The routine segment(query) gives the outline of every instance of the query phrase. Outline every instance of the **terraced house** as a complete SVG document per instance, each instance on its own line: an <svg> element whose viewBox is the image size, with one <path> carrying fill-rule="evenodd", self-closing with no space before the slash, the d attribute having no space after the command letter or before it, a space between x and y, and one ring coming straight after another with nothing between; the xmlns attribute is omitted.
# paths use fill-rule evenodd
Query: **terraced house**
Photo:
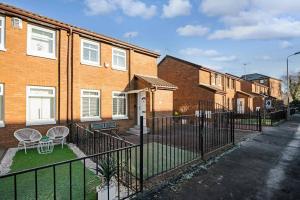
<svg viewBox="0 0 300 200"><path fill-rule="evenodd" d="M241 84L242 79L238 77L229 74L225 74L194 63L193 63L168 55L159 63L158 70L158 76L163 79L177 86L179 88L174 93L174 110L178 111L183 114L193 114L199 107L199 101L206 101L211 102L215 105L213 109L219 107L228 108L231 110L235 110L240 113L253 110L253 102L252 95L246 92L242 91Z"/></svg>
<svg viewBox="0 0 300 200"><path fill-rule="evenodd" d="M65 124L72 121L78 121L85 123L102 120L115 120L120 125L121 131L125 131L129 128L139 124L139 116L149 117L157 113L167 113L173 111L173 91L177 87L157 77L157 59L160 55L149 50L109 37L67 24L4 4L0 4L0 128L0 146L11 146L16 144L13 134L15 130L27 126L37 129L43 133L54 124Z"/></svg>
<svg viewBox="0 0 300 200"><path fill-rule="evenodd" d="M264 85L269 88L268 93L267 91L268 96L276 100L282 100L282 89L281 83L282 85L282 80L272 77L256 73L252 73L254 74L247 74L242 76L243 79L253 82L263 85Z"/></svg>

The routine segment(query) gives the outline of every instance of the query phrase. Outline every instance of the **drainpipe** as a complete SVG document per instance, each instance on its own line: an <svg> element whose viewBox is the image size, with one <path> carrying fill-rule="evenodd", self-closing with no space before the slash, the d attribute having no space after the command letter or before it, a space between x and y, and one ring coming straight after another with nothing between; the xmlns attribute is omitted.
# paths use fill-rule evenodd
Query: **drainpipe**
<svg viewBox="0 0 300 200"><path fill-rule="evenodd" d="M67 123L70 123L70 118L72 121L71 112L72 114L71 99L72 97L71 92L72 82L71 78L72 74L71 75L72 67L72 62L71 55L72 51L71 51L73 44L72 46L72 41L73 31L71 26L69 29L68 40L67 57Z"/></svg>
<svg viewBox="0 0 300 200"><path fill-rule="evenodd" d="M61 121L60 123L61 116L60 118L61 108L61 101L60 103L61 97L60 93L61 91L61 52L60 48L61 44L61 29L59 32L58 49L58 92L57 90L58 98L58 104L57 102L58 108L58 122L60 125Z"/></svg>

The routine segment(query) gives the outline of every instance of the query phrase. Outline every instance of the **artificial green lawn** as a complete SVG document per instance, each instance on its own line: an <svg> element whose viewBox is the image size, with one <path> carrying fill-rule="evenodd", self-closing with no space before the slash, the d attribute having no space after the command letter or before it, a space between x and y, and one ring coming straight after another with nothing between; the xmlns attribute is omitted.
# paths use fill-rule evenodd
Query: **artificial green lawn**
<svg viewBox="0 0 300 200"><path fill-rule="evenodd" d="M62 150L60 145L56 146L51 154L38 154L36 149L29 149L26 155L23 151L18 151L13 160L13 163L11 167L11 172L14 172L22 170L41 166L77 158L76 156L66 145ZM53 167L50 168L42 169L37 172L38 199L53 199L54 191ZM56 175L56 193L57 199L70 199L70 177L69 172L70 164L69 163L61 165L55 167ZM17 191L18 199L35 199L35 175L34 171L29 173L21 174L17 176ZM71 174L72 182L72 199L83 199L84 190L83 189L84 166L82 161L76 161L72 163L72 170ZM99 178L93 174L88 168L85 169L86 177L86 199L96 199L96 188L100 183ZM11 200L9 199L14 199L13 177L8 177L8 178L0 179L0 199Z"/></svg>
<svg viewBox="0 0 300 200"><path fill-rule="evenodd" d="M199 156L199 155L190 151L177 148L172 146L165 145L158 143L154 142L152 143L144 144L143 163L143 178L146 179L152 176L179 166L186 162L193 160ZM140 176L140 172L139 165L140 154L139 149L131 148L131 164L132 174L135 175Z"/></svg>

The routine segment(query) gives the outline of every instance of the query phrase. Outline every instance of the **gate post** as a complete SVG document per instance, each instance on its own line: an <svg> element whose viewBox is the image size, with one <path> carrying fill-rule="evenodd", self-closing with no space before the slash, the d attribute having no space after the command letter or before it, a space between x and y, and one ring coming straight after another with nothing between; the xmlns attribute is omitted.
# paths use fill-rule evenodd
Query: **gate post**
<svg viewBox="0 0 300 200"><path fill-rule="evenodd" d="M204 160L204 149L203 134L204 122L204 118L205 114L203 113L202 112L200 116L200 112L199 113L199 138L201 155L201 159ZM201 116L201 124L200 122L200 118Z"/></svg>
<svg viewBox="0 0 300 200"><path fill-rule="evenodd" d="M258 111L259 125L259 132L262 132L262 119L260 110Z"/></svg>
<svg viewBox="0 0 300 200"><path fill-rule="evenodd" d="M140 116L140 189L142 193L143 191L143 126L144 128L143 120L143 116Z"/></svg>

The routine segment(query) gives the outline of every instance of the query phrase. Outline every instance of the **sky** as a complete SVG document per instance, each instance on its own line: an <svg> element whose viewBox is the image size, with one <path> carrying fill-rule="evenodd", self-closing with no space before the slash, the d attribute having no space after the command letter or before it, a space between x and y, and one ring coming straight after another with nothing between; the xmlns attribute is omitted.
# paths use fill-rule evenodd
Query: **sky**
<svg viewBox="0 0 300 200"><path fill-rule="evenodd" d="M239 76L246 73L260 73L280 78L286 73L286 57L291 54L300 51L300 0L169 0L4 0L3 2L36 13L112 37L152 50L159 52L162 58L167 54L171 55L223 72L231 73ZM290 72L300 71L300 55L289 58Z"/></svg>

